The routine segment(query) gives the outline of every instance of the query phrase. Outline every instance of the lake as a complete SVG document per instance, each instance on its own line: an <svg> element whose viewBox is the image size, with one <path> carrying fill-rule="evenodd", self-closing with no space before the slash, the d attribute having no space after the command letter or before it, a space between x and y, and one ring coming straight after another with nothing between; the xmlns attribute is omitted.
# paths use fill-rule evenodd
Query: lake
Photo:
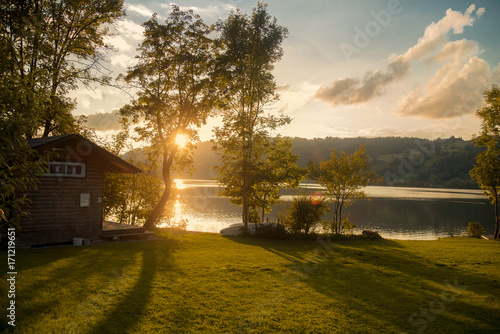
<svg viewBox="0 0 500 334"><path fill-rule="evenodd" d="M344 210L349 216L350 222L357 226L357 233L364 229L377 230L384 238L397 239L436 239L442 237L465 235L468 223L472 221L481 223L486 230L485 234L492 235L494 231L494 208L479 190L388 187L384 186L371 186L364 189L371 200L361 200ZM187 230L210 232L218 232L232 224L241 223L241 207L231 204L229 199L218 196L219 187L215 181L209 180L175 179L179 194L175 205L176 219L184 219L188 221ZM310 183L302 183L299 189L282 191L282 199L286 202L292 201L293 195L304 191L311 192L324 190L318 184ZM277 205L272 207L273 211L267 215L270 220L276 220L276 213L283 206ZM324 219L332 219L332 213L326 215Z"/></svg>

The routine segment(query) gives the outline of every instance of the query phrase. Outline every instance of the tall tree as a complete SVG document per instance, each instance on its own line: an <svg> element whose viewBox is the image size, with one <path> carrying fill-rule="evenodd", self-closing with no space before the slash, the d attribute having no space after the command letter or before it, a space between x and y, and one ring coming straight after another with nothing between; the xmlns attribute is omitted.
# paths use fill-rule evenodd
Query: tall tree
<svg viewBox="0 0 500 334"><path fill-rule="evenodd" d="M334 205L333 215L333 219L329 227L332 232L336 234L344 233L350 226L343 213L343 209L358 200L367 197L362 188L368 185L370 182L375 183L378 179L375 172L370 166L368 162L369 157L365 152L364 146L361 146L359 150L354 152L351 156L342 151L339 156L332 150L330 160L322 160L319 165L311 162L310 167L311 177L316 180L322 186L326 188L326 194L332 201Z"/></svg>
<svg viewBox="0 0 500 334"><path fill-rule="evenodd" d="M490 199L495 208L495 230L494 239L500 238L499 195L500 197L500 150L499 146L500 130L500 88L494 84L491 89L484 92L485 102L485 106L477 111L476 114L482 122L480 134L473 139L474 144L479 147L484 147L487 149L476 156L476 164L470 172L471 177L478 183L486 197Z"/></svg>
<svg viewBox="0 0 500 334"><path fill-rule="evenodd" d="M287 29L277 24L277 20L267 13L267 5L259 3L250 16L238 10L233 11L226 20L218 22L218 29L221 34L219 41L223 49L218 58L218 75L219 85L226 88L221 92L226 99L223 108L223 126L215 129L214 149L221 154L221 159L219 183L226 185L223 194L242 206L242 220L246 230L248 227L251 199L255 190L256 180L257 164L264 151L270 136L269 131L291 122L290 118L282 115L265 115L265 107L277 101L279 97L275 92L276 86L272 72L274 65L283 55L281 44L288 33ZM232 177L226 174L232 170Z"/></svg>
<svg viewBox="0 0 500 334"><path fill-rule="evenodd" d="M23 1L7 0L0 3L0 35L2 47L2 56L7 66L2 66L2 75L9 76L14 95L20 105L15 106L23 111L11 108L10 112L28 113L33 127L25 134L28 138L37 135L47 136L52 132L64 133L75 129L76 123L71 113L76 103L66 96L69 91L77 88L78 83L89 84L93 82L105 83L108 79L104 72L104 53L101 51L110 47L104 43L104 38L109 35L109 25L124 14L122 0L27 0Z"/></svg>
<svg viewBox="0 0 500 334"><path fill-rule="evenodd" d="M79 121L70 114L75 102L67 98L67 93L80 82L88 84L93 81L106 81L101 75L103 55L101 50L106 48L104 37L110 34L106 26L123 15L123 0L5 0L0 3L0 220L9 220L9 224L15 223L8 218L14 210L22 211L22 205L26 203L26 197L20 194L36 189L37 179L43 172L43 159L28 146L27 139L40 135L46 136L53 132L73 132L80 127Z"/></svg>
<svg viewBox="0 0 500 334"><path fill-rule="evenodd" d="M201 18L192 11L181 11L178 6L172 5L173 10L163 25L158 23L156 15L143 24L145 37L139 48L138 64L128 70L123 79L138 91L137 98L121 109L122 116L136 123L141 119L144 125L135 128L139 139L148 142L159 150L163 158L162 165L162 176L165 187L162 196L149 216L144 226L152 229L160 217L170 196L172 185L171 170L175 162L182 165L183 160L179 153L179 147L175 142L176 136L183 135L192 140L199 139L196 128L203 124L213 111L213 106L215 101L210 74L212 70L214 54L214 44L210 36L212 29L203 22Z"/></svg>

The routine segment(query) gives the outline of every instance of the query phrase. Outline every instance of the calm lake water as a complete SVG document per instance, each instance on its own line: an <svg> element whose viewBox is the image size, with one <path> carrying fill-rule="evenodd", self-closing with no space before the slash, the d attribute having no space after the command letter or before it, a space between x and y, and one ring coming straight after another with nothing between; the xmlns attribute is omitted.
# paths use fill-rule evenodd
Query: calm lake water
<svg viewBox="0 0 500 334"><path fill-rule="evenodd" d="M352 223L356 225L358 232L364 229L377 230L383 237L393 239L436 239L440 237L466 235L466 229L469 222L473 221L481 223L486 230L485 234L494 234L494 208L479 190L436 189L371 186L364 189L371 200L361 200L344 210ZM214 180L177 179L178 197L175 207L177 218L188 219L187 230L195 231L216 232L233 224L241 222L241 207L231 204L228 199L217 196L219 188ZM282 198L285 202L291 201L293 195L304 191L313 192L323 190L319 185L310 183L303 183L299 189L283 191ZM280 205L272 207L273 211L268 215L270 220L276 220L276 213L281 209ZM333 215L329 214L324 218L331 219Z"/></svg>

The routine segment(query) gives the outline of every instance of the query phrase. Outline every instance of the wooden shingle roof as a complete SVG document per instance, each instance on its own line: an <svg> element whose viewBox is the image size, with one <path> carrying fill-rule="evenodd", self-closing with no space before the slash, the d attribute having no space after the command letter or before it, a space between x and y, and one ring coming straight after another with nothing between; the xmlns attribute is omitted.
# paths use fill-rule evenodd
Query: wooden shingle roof
<svg viewBox="0 0 500 334"><path fill-rule="evenodd" d="M71 161L83 161L89 159L93 159L99 162L106 173L127 173L132 174L142 172L142 170L133 165L78 134L65 134L65 135L37 138L28 140L28 144L32 149L36 149L41 152L54 151L56 154L58 149L66 151L66 160Z"/></svg>

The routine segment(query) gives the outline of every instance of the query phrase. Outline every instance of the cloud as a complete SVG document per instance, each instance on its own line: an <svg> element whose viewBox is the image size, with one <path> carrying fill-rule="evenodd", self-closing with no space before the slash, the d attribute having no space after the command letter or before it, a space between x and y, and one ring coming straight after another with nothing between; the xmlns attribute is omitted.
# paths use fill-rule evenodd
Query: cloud
<svg viewBox="0 0 500 334"><path fill-rule="evenodd" d="M140 25L128 19L124 19L116 22L114 26L113 35L106 37L105 42L115 48L117 52L110 54L110 60L112 65L126 67L131 66L137 63L135 56L137 47L143 39L144 28Z"/></svg>
<svg viewBox="0 0 500 334"><path fill-rule="evenodd" d="M432 23L426 27L423 37L418 40L417 44L408 49L403 56L405 60L409 61L419 59L435 52L448 42L447 37L451 30L455 34L462 34L465 27L468 26L472 26L475 19L482 15L484 12L484 8L481 8L476 11L476 17L473 17L475 5L471 5L464 14L448 9L445 16L436 23Z"/></svg>
<svg viewBox="0 0 500 334"><path fill-rule="evenodd" d="M116 110L109 113L104 113L100 111L96 111L95 113L87 115L87 125L92 128L98 131L104 131L120 130L121 128L119 113Z"/></svg>
<svg viewBox="0 0 500 334"><path fill-rule="evenodd" d="M219 18L225 15L232 10L237 8L233 5L227 3L219 2L215 4L210 4L206 7L188 6L180 6L174 3L165 4L161 4L161 7L166 9L171 10L173 5L177 5L181 10L185 11L189 10L193 10L194 13L199 15L204 18L208 17L211 18Z"/></svg>
<svg viewBox="0 0 500 334"><path fill-rule="evenodd" d="M400 103L397 109L397 113L404 116L416 116L433 119L442 118L451 118L461 116L475 112L482 105L482 93L495 79L495 74L490 72L490 67L485 61L477 56L480 52L477 42L464 39L448 42L445 35L451 30L455 33L462 33L465 26L472 26L475 19L472 15L476 13L478 19L484 12L484 8L480 8L475 12L475 6L471 5L464 14L448 10L446 15L442 20L427 27L424 35L415 46L409 49L403 57L407 59L416 59L430 56L422 61L426 63L439 63L443 64L423 88L417 88L411 91Z"/></svg>
<svg viewBox="0 0 500 334"><path fill-rule="evenodd" d="M343 104L352 105L366 102L381 94L385 86L392 82L405 78L409 73L409 64L402 57L398 57L389 64L386 72L375 71L366 73L362 82L355 78L344 78L336 81L329 85L321 86L316 92L315 97L334 106Z"/></svg>
<svg viewBox="0 0 500 334"><path fill-rule="evenodd" d="M134 40L141 40L144 36L144 29L141 25L136 23L131 20L125 19L123 19L116 22L118 32L121 36L125 36L127 39L130 38Z"/></svg>
<svg viewBox="0 0 500 334"><path fill-rule="evenodd" d="M128 4L128 6L126 8L127 11L132 12L144 17L151 17L154 13L150 9L143 5L139 4L135 5L131 4Z"/></svg>
<svg viewBox="0 0 500 334"><path fill-rule="evenodd" d="M493 70L491 75L492 79L492 83L500 83L500 62L499 65Z"/></svg>
<svg viewBox="0 0 500 334"><path fill-rule="evenodd" d="M284 84L277 87L276 91L280 96L280 100L273 104L272 103L271 109L276 110L280 113L292 113L296 110L299 109L310 101L318 87L318 85L315 85L308 82L304 82L297 85Z"/></svg>
<svg viewBox="0 0 500 334"><path fill-rule="evenodd" d="M455 34L463 33L464 27L471 26L476 18L473 15L476 7L472 4L463 14L459 12L448 9L445 16L436 23L432 23L426 27L423 37L418 40L417 44L409 48L404 54L397 56L393 55L385 73L379 70L366 72L362 81L356 78L345 78L339 79L330 84L321 86L316 93L315 97L334 106L343 105L354 105L369 101L383 93L385 87L392 83L403 79L410 74L410 62L427 57L426 62L439 62L449 58L462 59L478 53L478 47L476 42L464 40L452 42L448 42L447 36L451 30ZM484 9L476 10L477 18L484 13Z"/></svg>
<svg viewBox="0 0 500 334"><path fill-rule="evenodd" d="M278 93L281 92L286 92L292 90L292 85L288 84L284 84L284 85L277 86L276 90Z"/></svg>
<svg viewBox="0 0 500 334"><path fill-rule="evenodd" d="M490 66L483 60L475 56L469 59L465 64L459 61L444 64L429 81L423 89L416 89L410 92L401 102L397 111L400 115L407 116L418 116L426 118L451 118L468 114L476 110L481 106L482 100L482 92L487 88L491 81L490 74Z"/></svg>
<svg viewBox="0 0 500 334"><path fill-rule="evenodd" d="M482 7L478 9L476 13L476 14L478 18L482 16L484 14L485 10L485 8L482 8Z"/></svg>
<svg viewBox="0 0 500 334"><path fill-rule="evenodd" d="M115 54L117 55L113 55L110 57L110 61L113 66L121 66L126 68L131 67L137 64L138 63L138 59L131 55L123 54Z"/></svg>
<svg viewBox="0 0 500 334"><path fill-rule="evenodd" d="M122 52L126 51L135 50L139 41L141 41L144 37L144 28L140 25L132 21L127 19L123 19L116 22L114 28L113 35L107 36L105 40L106 43L111 45L115 48Z"/></svg>
<svg viewBox="0 0 500 334"><path fill-rule="evenodd" d="M479 47L477 42L464 39L446 43L443 48L436 54L429 58L425 60L426 63L430 63L434 62L439 63L448 60L458 61L469 58L478 54L479 52Z"/></svg>

